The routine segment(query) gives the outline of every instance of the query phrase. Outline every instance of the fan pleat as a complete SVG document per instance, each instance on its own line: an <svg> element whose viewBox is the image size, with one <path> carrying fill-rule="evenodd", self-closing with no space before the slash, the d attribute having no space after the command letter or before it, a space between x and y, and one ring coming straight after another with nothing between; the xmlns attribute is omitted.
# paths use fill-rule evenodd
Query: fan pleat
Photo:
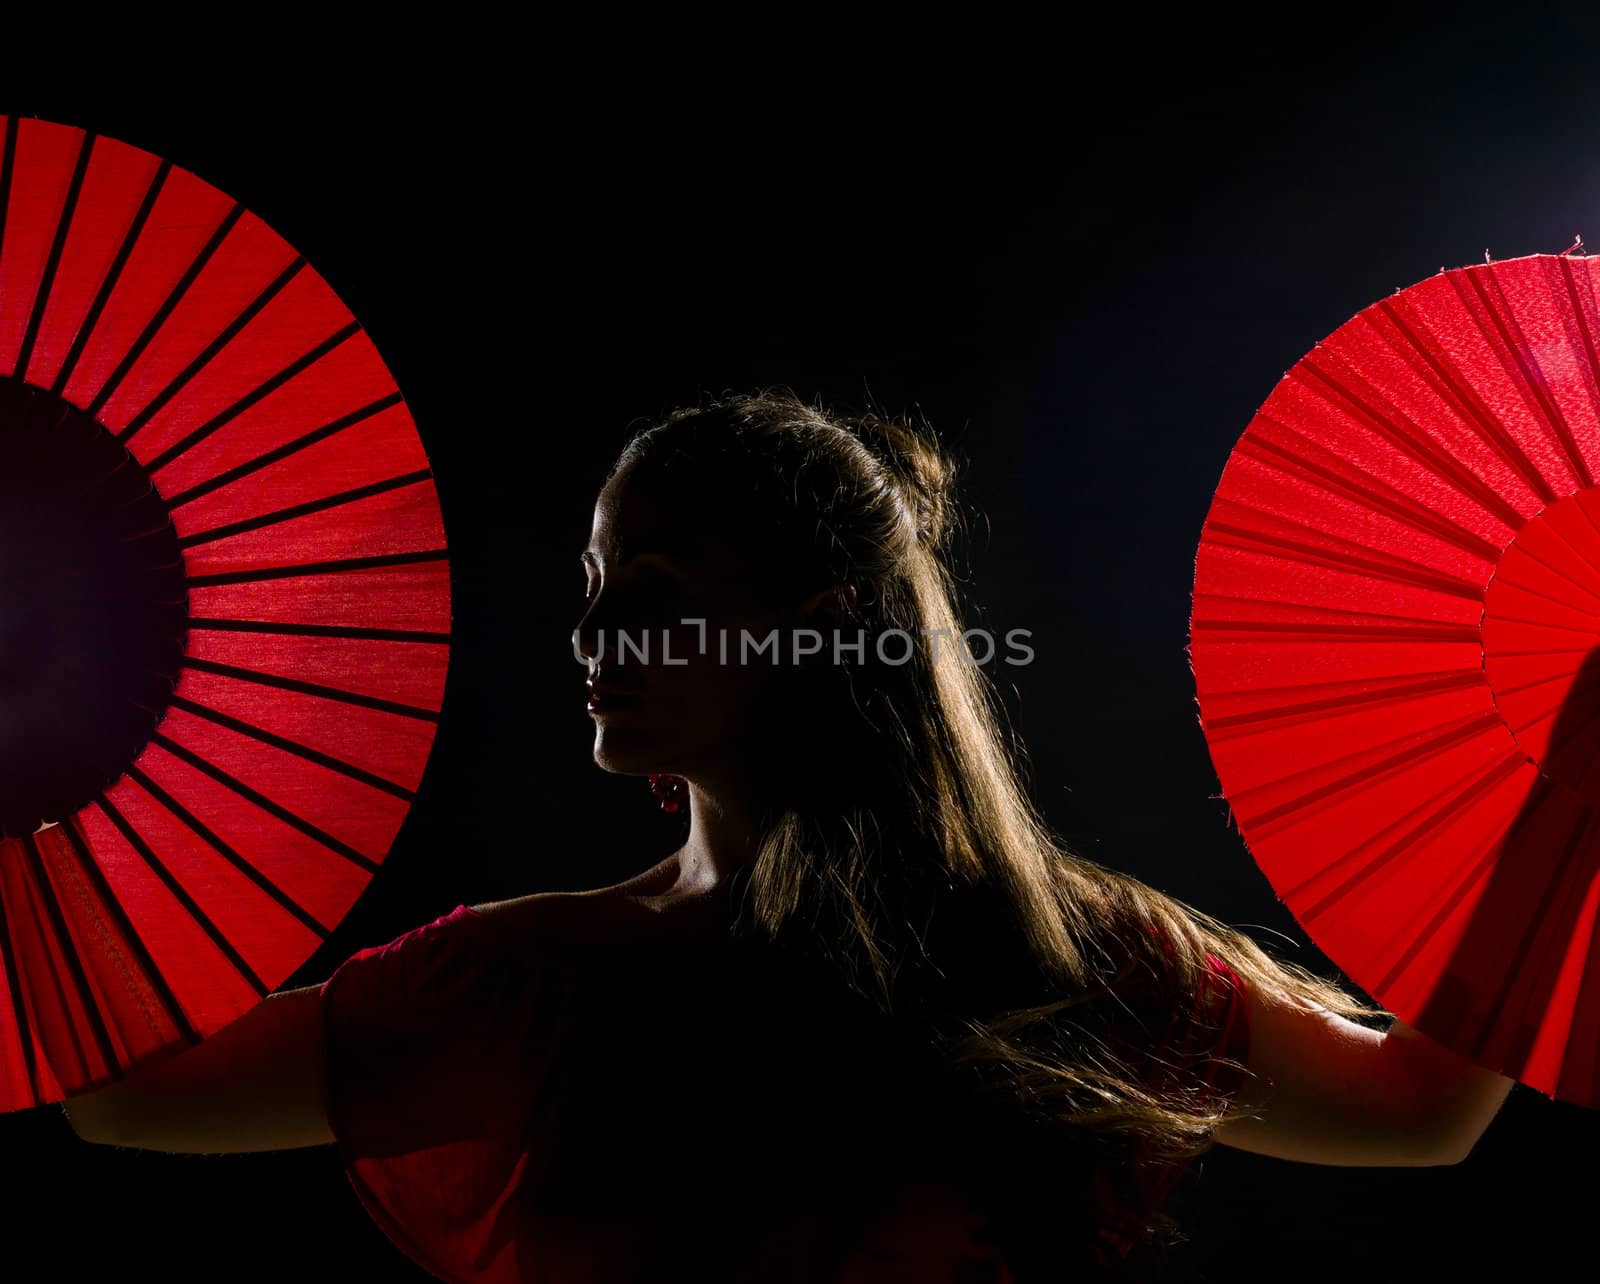
<svg viewBox="0 0 1600 1284"><path fill-rule="evenodd" d="M408 552L347 557L324 561L286 565L272 565L189 576L188 583L191 589L230 584L251 584L266 580L295 579L322 575L331 572L348 572L427 561L440 561L447 557L448 551L442 547ZM310 534L314 540L319 533L315 531Z"/></svg>
<svg viewBox="0 0 1600 1284"><path fill-rule="evenodd" d="M31 836L22 840L21 846L40 917L38 928L51 945L59 962L57 972L58 990L72 1033L71 1041L83 1057L82 1064L94 1074L103 1076L119 1063L123 1052L115 1047L100 1006L100 1000L80 957L80 944L69 927L56 893L51 870L43 863L36 840ZM93 1042L81 1041L81 1033L85 1029ZM48 1011L48 1004L39 1003L39 1011ZM61 1067L53 1063L52 1068L59 1076ZM87 943L93 950L99 942Z"/></svg>
<svg viewBox="0 0 1600 1284"><path fill-rule="evenodd" d="M147 819L147 824L160 824L165 830L164 851L182 850L189 859L178 870L180 878L192 872L191 891L201 891L205 896L226 893L226 904L242 919L235 908L243 900L245 915L259 920L261 906L253 904L223 866L210 858L215 854L297 922L315 935L318 945L327 933L311 914L251 860L231 846L138 765L129 766L126 778L138 784L164 810L164 815L145 805L142 799L136 804L127 790L121 794L124 814L128 814L131 806ZM178 846L172 845L177 831L167 820L169 814L188 829ZM262 934L282 925L253 923L254 930ZM152 748L141 759L155 757L158 751Z"/></svg>
<svg viewBox="0 0 1600 1284"><path fill-rule="evenodd" d="M236 633L201 628L191 619L191 640L185 659L187 664L260 681L279 679L294 684L294 688L331 697L367 701L369 706L436 720L441 707L448 659L445 648L373 639Z"/></svg>
<svg viewBox="0 0 1600 1284"><path fill-rule="evenodd" d="M175 1037L189 1044L200 1038L144 943L139 928L131 919L76 822L56 826L33 838L51 867L61 871L62 883L77 890L75 895L63 896L63 902L82 924L77 934L94 938L99 947L80 952L89 963L115 975L115 981L107 981L103 988L116 997L108 1007L116 1016L130 1054L141 1052L141 1038L152 1048L166 1047Z"/></svg>
<svg viewBox="0 0 1600 1284"><path fill-rule="evenodd" d="M1281 486L1317 487L1327 492L1331 500L1343 499L1354 507L1394 522L1399 528L1454 545L1474 558L1492 559L1498 550L1486 539L1397 489L1376 479L1302 435L1262 414L1257 421L1257 434L1239 444L1240 455L1252 459L1262 471L1264 485L1273 472L1280 474L1275 483Z"/></svg>
<svg viewBox="0 0 1600 1284"><path fill-rule="evenodd" d="M230 631L316 637L341 638L435 644L448 643L450 635L416 630L396 630L375 628L345 627L292 623L243 620L224 620L202 617L190 617L191 631L207 630Z"/></svg>
<svg viewBox="0 0 1600 1284"><path fill-rule="evenodd" d="M190 533L179 538L179 547L185 549L249 531L254 531L299 517L320 513L407 486L431 480L431 470L423 469L410 473L391 477L330 495Z"/></svg>
<svg viewBox="0 0 1600 1284"><path fill-rule="evenodd" d="M224 219L217 238L160 306L134 348L120 362L113 379L96 394L93 413L119 439L132 435L128 445L143 463L156 452L149 437L176 418L193 425L195 409L206 419L226 413L230 404L248 395L327 336L329 318L319 314L300 324L279 310L277 328L249 325L226 346L227 361L205 363L190 377L186 373L201 355L297 262L295 252L250 212L239 210L237 219ZM272 294L265 315L279 309L302 277L297 271L283 290ZM169 397L152 420L140 420L146 406L156 397ZM170 397L168 385L184 379L180 396ZM144 425L132 433L134 422Z"/></svg>
<svg viewBox="0 0 1600 1284"><path fill-rule="evenodd" d="M142 938L163 976L167 977L195 1028L203 1033L221 1027L271 991L219 925L212 920L181 879L156 852L120 804L132 790L125 780L76 816L119 899L140 926Z"/></svg>
<svg viewBox="0 0 1600 1284"><path fill-rule="evenodd" d="M98 382L84 408L101 423L119 433L127 429L128 413L107 417L107 405L121 395L124 382L162 332L188 292L231 235L245 214L243 207L235 203L227 207L204 243L199 246L185 270L169 282L161 281L167 288L164 294L147 298L114 294L106 319L114 319L120 306L138 307L154 303L153 311L141 316L142 324L126 346L108 354L116 363ZM172 211L179 216L193 216L199 210ZM176 195L182 190L177 183L166 189ZM144 266L135 256L134 271ZM128 278L130 286L138 281L131 272ZM151 231L161 226L159 222L152 222Z"/></svg>
<svg viewBox="0 0 1600 1284"><path fill-rule="evenodd" d="M342 858L300 829L287 824L224 783L156 743L129 773L159 800L182 798L182 808L168 807L217 850L242 868L303 924L322 936L334 929L370 881L371 871Z"/></svg>
<svg viewBox="0 0 1600 1284"><path fill-rule="evenodd" d="M101 138L97 164L91 169L40 339L30 370L38 380L49 379L52 394L62 397L90 336L94 333L173 166L114 140Z"/></svg>
<svg viewBox="0 0 1600 1284"><path fill-rule="evenodd" d="M83 133L30 127L31 123L8 118L3 163L8 198L0 244L0 373L17 375L18 354L33 317L50 249L71 182Z"/></svg>
<svg viewBox="0 0 1600 1284"><path fill-rule="evenodd" d="M159 420L156 427L139 445L139 456L152 474L158 473L190 449L226 426L314 367L357 333L356 323L351 322L306 348L287 364L262 372L263 376L234 395L238 382L231 367L209 383L213 386L197 388L197 393L224 391L230 398L203 422L166 446L158 455L152 452L190 421L181 413ZM194 402L187 397L183 404L184 411L190 409Z"/></svg>
<svg viewBox="0 0 1600 1284"><path fill-rule="evenodd" d="M380 625L442 635L449 631L449 569L442 549L437 555L405 561L389 561L374 570L332 573L302 572L275 585L270 597L257 593L251 581L226 578L217 583L196 585L191 578L189 592L191 616L250 619L258 622L304 624L340 628Z"/></svg>
<svg viewBox="0 0 1600 1284"><path fill-rule="evenodd" d="M437 711L370 696L347 690L275 675L258 670L206 661L192 657L185 658L184 665L204 672L334 700L342 701L365 708L431 722L438 722Z"/></svg>
<svg viewBox="0 0 1600 1284"><path fill-rule="evenodd" d="M174 709L183 710L274 747L303 758L307 761L341 773L374 789L383 791L408 802L416 796L412 790L349 762L223 712L180 696L174 696L172 703Z"/></svg>
<svg viewBox="0 0 1600 1284"><path fill-rule="evenodd" d="M175 700L251 726L253 731L325 761L334 758L368 777L376 777L414 793L420 778L426 749L435 732L432 721L287 689L264 689L260 683L186 667L179 680Z"/></svg>
<svg viewBox="0 0 1600 1284"><path fill-rule="evenodd" d="M1249 504L1218 504L1210 528L1214 543L1310 568L1323 568L1367 579L1384 579L1475 600L1481 596L1481 589L1461 577L1436 573L1432 568L1409 557L1377 551L1358 541L1327 534L1305 524L1286 521Z"/></svg>
<svg viewBox="0 0 1600 1284"><path fill-rule="evenodd" d="M257 572L295 566L410 554L420 545L430 550L442 547L444 536L435 487L430 477L409 479L403 486L339 503L336 507L282 517L265 526L246 525L235 533L190 531L185 509L173 515L181 546L192 534L208 536L184 548L191 581L243 571Z"/></svg>
<svg viewBox="0 0 1600 1284"><path fill-rule="evenodd" d="M21 1104L30 1104L47 1100L40 1083L35 1031L23 990L24 977L14 920L20 914L22 888L10 885L4 866L0 866L0 931L0 966L4 969L6 981L4 1000L5 1025L0 1028L0 1070L4 1075L10 1100Z"/></svg>
<svg viewBox="0 0 1600 1284"><path fill-rule="evenodd" d="M394 463L404 467L416 442L415 431L397 393L382 396L271 449L262 449L267 443L277 441L290 429L299 430L301 417L327 413L328 406L304 406L303 398L317 394L322 381L300 380L276 394L261 414L259 407L233 421L232 430L182 454L164 472L161 480L170 510L186 505L262 470L292 460L263 484L277 493L307 484L298 477L300 468L316 469L314 454L302 462L291 457L374 417L378 420L363 431L346 434L352 445L345 445L343 436L332 451L386 458L392 451ZM233 491L223 506L237 502L252 490ZM262 501L251 498L246 511L258 511Z"/></svg>
<svg viewBox="0 0 1600 1284"><path fill-rule="evenodd" d="M296 257L270 282L179 371L155 393L146 400L139 412L131 417L115 435L124 444L153 420L206 369L213 358L234 342L245 329L294 279L304 265L304 260ZM301 363L316 359L317 353L313 352L293 363L286 372L279 372L274 378L280 380L290 377ZM141 442L141 450L148 451L149 447ZM208 431L208 426L204 426L196 432ZM156 471L153 462L149 470Z"/></svg>
<svg viewBox="0 0 1600 1284"><path fill-rule="evenodd" d="M158 731L151 741L182 761L209 776L237 796L246 800L276 819L293 828L331 852L348 860L368 874L376 873L379 864L346 843L226 772L210 761ZM294 838L283 839L280 835L280 841L295 842Z"/></svg>
<svg viewBox="0 0 1600 1284"><path fill-rule="evenodd" d="M15 376L21 379L28 380L30 362L46 310L51 302L52 290L95 143L95 135L86 133L82 138L74 163L63 204L35 294L34 303L14 361ZM41 386L48 380L42 374L32 381Z"/></svg>

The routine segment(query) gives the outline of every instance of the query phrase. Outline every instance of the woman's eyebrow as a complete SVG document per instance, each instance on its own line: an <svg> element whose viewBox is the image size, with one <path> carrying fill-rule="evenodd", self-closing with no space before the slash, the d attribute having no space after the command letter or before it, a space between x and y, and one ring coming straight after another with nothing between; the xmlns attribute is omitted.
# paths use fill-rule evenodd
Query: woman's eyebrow
<svg viewBox="0 0 1600 1284"><path fill-rule="evenodd" d="M653 563L674 574L680 575L684 573L677 561L670 553L647 550L634 552L618 560L633 563ZM599 570L601 565L601 556L594 550L586 548L580 554L581 561L585 564Z"/></svg>

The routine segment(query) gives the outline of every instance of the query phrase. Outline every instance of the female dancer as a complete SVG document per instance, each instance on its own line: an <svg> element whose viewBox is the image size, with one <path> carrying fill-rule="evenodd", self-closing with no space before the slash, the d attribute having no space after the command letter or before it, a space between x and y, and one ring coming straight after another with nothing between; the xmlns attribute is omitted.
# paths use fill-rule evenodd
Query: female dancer
<svg viewBox="0 0 1600 1284"><path fill-rule="evenodd" d="M978 650L965 647L947 548L958 518L952 461L928 431L875 415L837 416L779 390L678 410L630 440L600 492L584 560L589 598L573 643L588 668L595 762L608 771L649 776L668 810L688 810L687 841L662 863L617 886L465 907L350 959L324 984L278 994L203 1043L67 1103L72 1126L88 1141L182 1152L244 1151L335 1143L363 1204L402 1250L442 1279L504 1281L1032 1281L1147 1272L1180 1235L1165 1202L1188 1161L1215 1142L1289 1159L1337 1165L1429 1165L1459 1162L1496 1113L1511 1085L1202 912L1065 848L1029 802Z"/></svg>

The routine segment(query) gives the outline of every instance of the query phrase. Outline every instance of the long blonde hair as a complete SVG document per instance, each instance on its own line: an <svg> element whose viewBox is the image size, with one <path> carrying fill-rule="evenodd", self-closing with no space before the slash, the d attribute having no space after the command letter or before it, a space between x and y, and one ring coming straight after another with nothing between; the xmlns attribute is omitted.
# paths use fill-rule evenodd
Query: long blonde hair
<svg viewBox="0 0 1600 1284"><path fill-rule="evenodd" d="M1203 1071L1219 1056L1215 1015L1199 1003L1209 953L1229 964L1248 987L1284 991L1352 1019L1390 1016L1301 965L1271 956L1244 933L1103 863L1078 855L1051 831L1024 788L1024 759L984 667L955 644L964 631L949 546L967 522L956 496L957 465L930 429L881 415L831 413L780 387L677 409L633 436L613 467L666 470L676 488L699 486L749 546L785 592L853 584L866 645L795 670L757 856L744 875L737 932L781 945L820 964L888 1017L908 1026L953 1076L1053 1140L1084 1142L1123 1176L1121 1192L1145 1247L1159 1249L1184 1237L1160 1207L1138 1207L1137 1165L1180 1164L1205 1150L1219 1121L1246 1107L1205 1090ZM1151 1075L1151 1021L1169 1031L1170 1047L1198 1047L1204 1054ZM896 631L931 644L883 648L873 640Z"/></svg>

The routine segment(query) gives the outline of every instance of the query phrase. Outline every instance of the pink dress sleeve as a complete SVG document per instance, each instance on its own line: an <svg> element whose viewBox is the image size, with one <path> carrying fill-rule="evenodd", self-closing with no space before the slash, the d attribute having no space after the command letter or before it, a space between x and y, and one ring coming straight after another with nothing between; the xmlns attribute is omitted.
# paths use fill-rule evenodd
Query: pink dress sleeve
<svg viewBox="0 0 1600 1284"><path fill-rule="evenodd" d="M1231 1102L1243 1088L1249 1076L1244 1069L1224 1064L1224 1059L1246 1065L1249 1046L1248 1002L1244 979L1223 959L1208 951L1196 1001L1205 1019L1194 1025L1180 1051L1186 1061L1209 1052L1202 1071L1205 1084L1219 1103ZM1103 1265L1125 1258L1133 1245L1133 1238L1118 1209L1113 1191L1104 1171L1095 1171L1100 1244L1096 1248ZM1175 1164L1144 1172L1139 1184L1153 1207L1164 1203L1188 1168L1188 1164ZM1171 1030L1156 1046L1164 1048L1172 1046ZM1215 1041L1208 1050L1201 1042L1214 1037ZM1171 945L1163 940L1167 956L1171 957Z"/></svg>
<svg viewBox="0 0 1600 1284"><path fill-rule="evenodd" d="M390 1240L415 1262L443 1280L506 1281L517 1280L515 1194L524 1174L540 1078L559 1039L562 1007L559 978L487 931L495 926L463 905L439 919L348 958L321 987L327 1050L328 1117L341 1160L361 1204Z"/></svg>

